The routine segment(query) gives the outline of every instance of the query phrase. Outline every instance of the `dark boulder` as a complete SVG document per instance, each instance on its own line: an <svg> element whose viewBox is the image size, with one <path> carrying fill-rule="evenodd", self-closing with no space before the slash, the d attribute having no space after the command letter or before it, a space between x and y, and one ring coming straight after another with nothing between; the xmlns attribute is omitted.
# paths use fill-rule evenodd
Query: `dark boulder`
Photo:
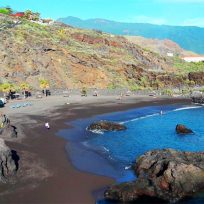
<svg viewBox="0 0 204 204"><path fill-rule="evenodd" d="M4 139L12 138L16 138L17 136L17 134L16 127L10 124L10 122L9 118L5 115L2 115L1 113L0 118L0 126L1 124L0 131L0 137Z"/></svg>
<svg viewBox="0 0 204 204"><path fill-rule="evenodd" d="M186 152L177 151L172 149L166 149L160 150L150 151L140 157L139 158L133 168L137 176L137 180L132 182L115 185L106 190L104 194L105 198L109 200L113 200L125 202L135 201L140 198L146 197L151 198L158 198L169 202L174 203L184 198L191 196L195 193L199 191L204 189L204 153Z"/></svg>
<svg viewBox="0 0 204 204"><path fill-rule="evenodd" d="M95 130L110 131L120 131L128 129L125 127L127 126L118 123L106 121L101 121L93 123L87 128L87 129L91 131Z"/></svg>
<svg viewBox="0 0 204 204"><path fill-rule="evenodd" d="M176 130L177 134L191 134L194 132L192 130L187 128L185 125L179 124L176 126Z"/></svg>
<svg viewBox="0 0 204 204"><path fill-rule="evenodd" d="M15 151L11 150L5 143L3 139L0 139L0 182L2 182L4 183L8 181L15 175L17 170L18 170L18 161L19 159Z"/></svg>
<svg viewBox="0 0 204 204"><path fill-rule="evenodd" d="M16 138L17 136L17 134L16 127L9 124L6 125L2 128L0 128L0 137L4 139L12 138Z"/></svg>

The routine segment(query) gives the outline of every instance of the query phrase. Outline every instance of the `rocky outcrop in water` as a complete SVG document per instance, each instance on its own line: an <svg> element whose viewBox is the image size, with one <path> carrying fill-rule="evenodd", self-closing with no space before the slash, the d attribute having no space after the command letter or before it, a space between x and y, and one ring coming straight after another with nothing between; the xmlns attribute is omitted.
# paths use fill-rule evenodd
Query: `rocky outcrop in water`
<svg viewBox="0 0 204 204"><path fill-rule="evenodd" d="M184 125L180 124L179 124L176 126L176 130L177 134L191 134L194 132L192 130L188 128Z"/></svg>
<svg viewBox="0 0 204 204"><path fill-rule="evenodd" d="M0 182L6 183L4 182L6 182L13 177L18 169L18 161L19 159L15 151L11 150L5 143L3 139L0 139Z"/></svg>
<svg viewBox="0 0 204 204"><path fill-rule="evenodd" d="M132 182L115 185L106 190L104 194L106 199L127 202L136 200L142 197L158 198L169 202L174 203L184 198L192 195L200 190L204 189L204 153L184 152L178 151L171 149L160 150L150 151L140 157L139 158L133 168L138 178L137 180Z"/></svg>
<svg viewBox="0 0 204 204"><path fill-rule="evenodd" d="M98 122L92 123L87 129L91 131L97 130L104 131L122 131L127 129L126 126L118 123L106 121L100 121Z"/></svg>

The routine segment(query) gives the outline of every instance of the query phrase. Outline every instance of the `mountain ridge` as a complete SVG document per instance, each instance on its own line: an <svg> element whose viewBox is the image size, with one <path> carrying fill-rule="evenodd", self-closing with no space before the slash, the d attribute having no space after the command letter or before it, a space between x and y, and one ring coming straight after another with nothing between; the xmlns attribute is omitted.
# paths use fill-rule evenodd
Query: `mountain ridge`
<svg viewBox="0 0 204 204"><path fill-rule="evenodd" d="M96 29L105 32L118 35L142 36L146 38L154 38L162 40L164 39L168 39L173 41L180 45L183 49L190 50L199 54L204 54L204 45L203 41L204 35L204 28L195 26L178 26L162 25L158 25L143 23L127 23L119 22L103 19L91 19L83 20L79 18L70 16L66 18L61 18L57 20L66 24L80 28L87 29Z"/></svg>
<svg viewBox="0 0 204 204"><path fill-rule="evenodd" d="M70 16L66 16L68 17L58 18L57 21L60 21L62 19L68 18L70 19L84 21L91 21L95 20L95 21L99 20L100 22L100 20L105 22L114 23L112 22L116 23L129 24L131 25L134 24L132 25L136 24L157 26L175 27L186 27L195 28L199 28L203 29L204 27L198 26L182 25L184 26L180 25L175 25L161 24L145 23L140 23L128 22L118 21L110 20L103 18L93 18L83 19L78 17Z"/></svg>

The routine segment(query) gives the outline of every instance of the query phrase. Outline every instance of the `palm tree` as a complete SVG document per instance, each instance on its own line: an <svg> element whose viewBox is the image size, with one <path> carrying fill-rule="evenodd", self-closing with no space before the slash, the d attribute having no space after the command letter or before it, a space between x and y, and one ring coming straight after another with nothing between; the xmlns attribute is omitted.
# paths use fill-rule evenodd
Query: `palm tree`
<svg viewBox="0 0 204 204"><path fill-rule="evenodd" d="M30 89L30 85L26 82L24 82L20 84L20 89L23 90L24 96L25 99L26 97L26 96L25 92Z"/></svg>
<svg viewBox="0 0 204 204"><path fill-rule="evenodd" d="M6 93L7 95L10 91L15 89L14 85L9 83L4 83L0 85L0 89L4 94L4 98L6 95Z"/></svg>
<svg viewBox="0 0 204 204"><path fill-rule="evenodd" d="M46 91L44 90L49 88L49 81L45 79L41 79L39 80L40 84L40 88L45 92Z"/></svg>
<svg viewBox="0 0 204 204"><path fill-rule="evenodd" d="M37 12L35 13L30 10L26 10L24 13L24 18L28 19L26 20L31 20L38 21L40 18L40 13Z"/></svg>
<svg viewBox="0 0 204 204"><path fill-rule="evenodd" d="M13 11L11 7L9 6L4 7L7 9L9 15L13 13Z"/></svg>
<svg viewBox="0 0 204 204"><path fill-rule="evenodd" d="M24 13L24 18L27 18L25 19L30 20L32 16L32 11L30 10L26 10Z"/></svg>
<svg viewBox="0 0 204 204"><path fill-rule="evenodd" d="M33 20L35 21L39 21L40 19L40 13L36 12L37 13L33 13Z"/></svg>

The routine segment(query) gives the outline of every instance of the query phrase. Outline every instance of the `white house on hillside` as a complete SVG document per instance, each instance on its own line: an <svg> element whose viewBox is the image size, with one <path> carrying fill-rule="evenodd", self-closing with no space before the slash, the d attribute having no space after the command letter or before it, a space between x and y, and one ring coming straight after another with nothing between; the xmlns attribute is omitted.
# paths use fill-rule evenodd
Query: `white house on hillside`
<svg viewBox="0 0 204 204"><path fill-rule="evenodd" d="M194 63L200 62L204 62L204 56L202 57L203 56L196 57L193 56L189 57L183 57L182 59L187 62L196 62Z"/></svg>
<svg viewBox="0 0 204 204"><path fill-rule="evenodd" d="M168 52L167 55L169 57L173 57L174 55L174 53Z"/></svg>

